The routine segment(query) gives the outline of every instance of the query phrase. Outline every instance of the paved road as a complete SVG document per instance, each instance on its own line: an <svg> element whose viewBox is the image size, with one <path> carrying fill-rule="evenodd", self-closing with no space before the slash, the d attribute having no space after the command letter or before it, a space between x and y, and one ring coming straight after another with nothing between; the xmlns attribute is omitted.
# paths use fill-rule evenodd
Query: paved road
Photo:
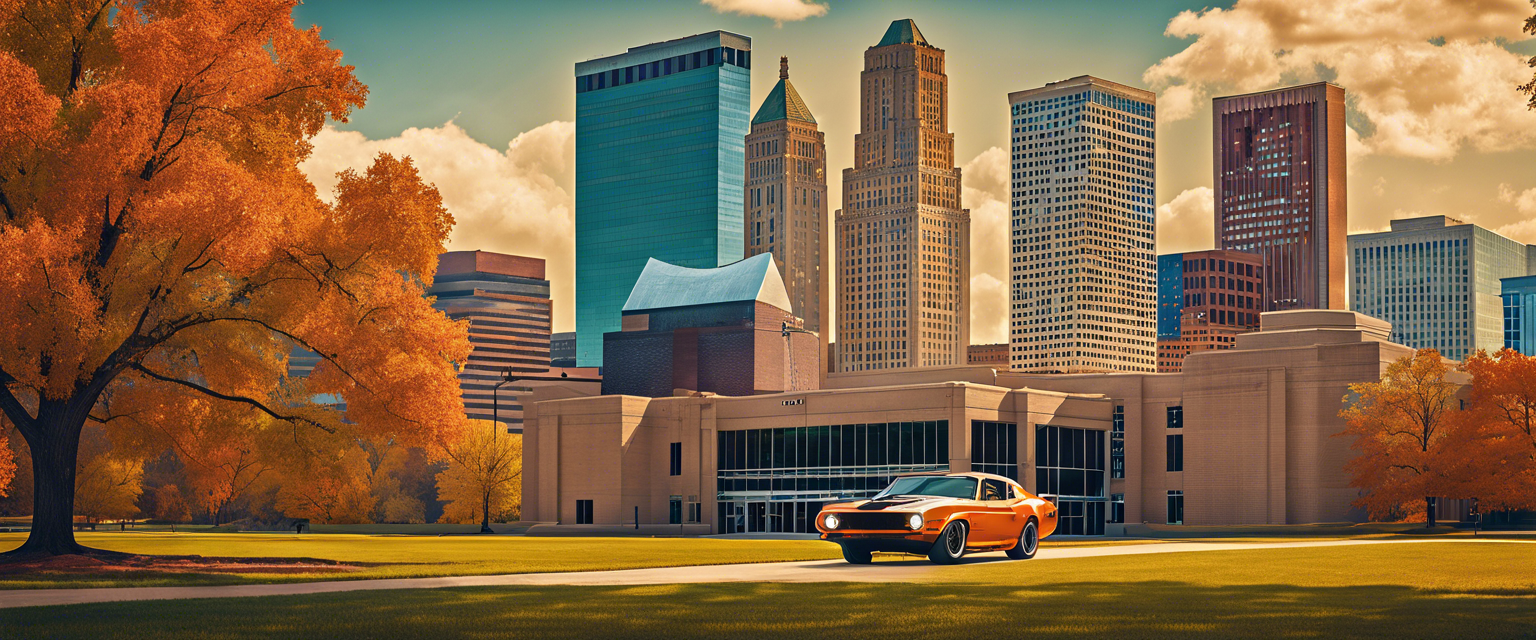
<svg viewBox="0 0 1536 640"><path fill-rule="evenodd" d="M943 570L923 560L883 562L872 565L850 565L838 560L680 567L608 571L337 581L205 587L153 587L17 590L0 590L0 608L126 601L273 596L379 590L495 586L594 585L636 585L737 582L907 582L921 580ZM1271 549L1436 542L1536 544L1536 542L1483 539L1427 539L1423 540L1354 540L1272 543L1170 543L1070 548L1042 547L1033 562L1076 558L1230 550ZM967 563L1009 562L1001 552L968 557Z"/></svg>

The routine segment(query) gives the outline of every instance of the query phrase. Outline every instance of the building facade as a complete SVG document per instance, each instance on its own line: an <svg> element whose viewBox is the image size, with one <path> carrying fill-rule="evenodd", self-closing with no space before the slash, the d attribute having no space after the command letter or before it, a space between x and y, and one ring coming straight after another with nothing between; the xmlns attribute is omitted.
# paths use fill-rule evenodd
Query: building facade
<svg viewBox="0 0 1536 640"><path fill-rule="evenodd" d="M1529 274L1528 247L1486 229L1444 216L1392 220L1390 231L1349 235L1351 309L1393 323L1393 341L1417 348L1433 348L1449 359L1463 360L1480 348L1493 352L1504 345L1504 303L1501 279Z"/></svg>
<svg viewBox="0 0 1536 640"><path fill-rule="evenodd" d="M478 251L462 251L441 254L433 284L425 293L435 299L432 305L451 319L467 321L472 349L468 361L460 368L459 379L466 415L472 419L489 421L497 417L512 433L523 430L523 397L529 390L528 385L508 384L497 393L494 387L509 376L515 379L547 376L551 368L550 351L552 307L544 259Z"/></svg>
<svg viewBox="0 0 1536 640"><path fill-rule="evenodd" d="M985 471L1010 477L1061 507L1063 534L1119 533L1136 524L1231 525L1363 521L1345 465L1353 457L1340 414L1349 384L1378 379L1385 366L1412 350L1386 341L1389 324L1348 311L1293 311L1264 314L1260 331L1239 335L1234 349L1191 354L1180 374L1133 373L1046 375L1001 371L989 366L957 366L833 374L822 390L744 397L692 394L667 398L539 396L525 438L524 519L556 526L626 527L639 525L653 532L699 533L813 531L811 519L825 503L870 496L898 474L925 471Z"/></svg>
<svg viewBox="0 0 1536 640"><path fill-rule="evenodd" d="M1218 98L1213 101L1213 122L1216 247L1257 254L1263 262L1264 311L1295 309L1345 309L1346 227L1345 89L1329 83L1317 83L1263 92Z"/></svg>
<svg viewBox="0 0 1536 640"><path fill-rule="evenodd" d="M1209 250L1159 256L1159 311L1158 372L1179 372L1183 356L1199 351L1232 348L1237 334L1257 330L1262 309L1262 263L1257 255L1236 251ZM1179 313L1170 332L1164 334L1165 314L1169 298L1174 298Z"/></svg>
<svg viewBox="0 0 1536 640"><path fill-rule="evenodd" d="M1178 337L1183 304L1183 254L1164 254L1158 256L1158 286L1157 339Z"/></svg>
<svg viewBox="0 0 1536 640"><path fill-rule="evenodd" d="M893 21L879 43L865 51L860 83L860 132L854 136L854 167L843 172L843 206L836 214L838 371L860 371L963 363L969 343L970 299L970 212L960 208L961 170L954 165L954 139L948 128L948 78L945 72L945 52L929 44L911 20Z"/></svg>
<svg viewBox="0 0 1536 640"><path fill-rule="evenodd" d="M1507 348L1528 356L1536 355L1536 276L1520 276L1501 280L1503 319L1503 347Z"/></svg>
<svg viewBox="0 0 1536 640"><path fill-rule="evenodd" d="M1088 76L1081 76L1008 95L1011 114L1010 334L1012 369L1037 372L1156 371L1157 263L1155 252L1155 93Z"/></svg>
<svg viewBox="0 0 1536 640"><path fill-rule="evenodd" d="M661 397L682 390L730 395L750 395L817 388L821 373L819 337L803 329L790 311L791 302L770 254L762 254L717 269L687 269L653 259L647 264L623 310L623 330L606 334L602 390L604 394Z"/></svg>
<svg viewBox="0 0 1536 640"><path fill-rule="evenodd" d="M1005 369L1009 367L1008 344L992 344L972 345L968 346L968 355L967 364L974 365L992 365Z"/></svg>
<svg viewBox="0 0 1536 640"><path fill-rule="evenodd" d="M551 334L551 366L557 368L576 367L576 336L575 332L561 332Z"/></svg>
<svg viewBox="0 0 1536 640"><path fill-rule="evenodd" d="M649 257L692 268L714 268L743 258L744 139L749 130L751 39L721 30L685 38L631 48L627 53L576 63L576 175L575 179L577 363L582 367L601 366L603 334L620 329L620 309Z"/></svg>
<svg viewBox="0 0 1536 640"><path fill-rule="evenodd" d="M780 79L759 107L746 140L746 203L745 216L746 256L772 253L792 305L791 312L802 320L804 328L818 334L824 342L830 335L830 327L825 324L829 315L830 254L824 250L827 225L826 147L823 133L819 131L811 111L790 82L787 58L780 58Z"/></svg>

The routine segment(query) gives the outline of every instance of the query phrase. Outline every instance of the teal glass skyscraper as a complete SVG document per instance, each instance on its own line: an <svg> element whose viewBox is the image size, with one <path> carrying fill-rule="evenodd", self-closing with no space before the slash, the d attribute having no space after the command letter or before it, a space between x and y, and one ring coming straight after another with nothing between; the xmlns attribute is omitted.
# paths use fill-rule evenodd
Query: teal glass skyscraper
<svg viewBox="0 0 1536 640"><path fill-rule="evenodd" d="M602 366L603 333L620 330L622 306L649 258L689 268L713 268L743 259L743 224L744 138L749 131L751 44L748 37L719 31L632 48L622 54L576 63L576 301L577 365Z"/></svg>

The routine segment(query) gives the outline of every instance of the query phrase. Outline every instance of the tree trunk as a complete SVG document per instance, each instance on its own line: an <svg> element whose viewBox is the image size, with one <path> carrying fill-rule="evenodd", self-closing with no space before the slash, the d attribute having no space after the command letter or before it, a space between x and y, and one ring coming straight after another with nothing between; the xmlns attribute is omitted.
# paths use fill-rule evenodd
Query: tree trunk
<svg viewBox="0 0 1536 640"><path fill-rule="evenodd" d="M1426 524L1427 528L1434 528L1436 525L1436 499L1433 497L1426 497L1426 511L1427 517Z"/></svg>
<svg viewBox="0 0 1536 640"><path fill-rule="evenodd" d="M483 515L481 533L488 533L492 531L489 527L489 504L490 492L488 491L483 494L482 513Z"/></svg>
<svg viewBox="0 0 1536 640"><path fill-rule="evenodd" d="M37 554L58 555L80 553L86 549L75 541L73 527L76 467L80 433L84 423L69 425L67 418L48 416L54 418L46 422L39 420L37 432L30 437L23 435L30 449L33 473L33 508L31 529L26 543L10 553L16 555L30 555Z"/></svg>

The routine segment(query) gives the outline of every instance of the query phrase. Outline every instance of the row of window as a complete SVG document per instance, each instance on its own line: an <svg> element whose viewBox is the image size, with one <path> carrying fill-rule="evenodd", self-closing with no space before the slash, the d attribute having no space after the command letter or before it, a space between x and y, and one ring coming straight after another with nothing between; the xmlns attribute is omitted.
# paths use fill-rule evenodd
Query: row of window
<svg viewBox="0 0 1536 640"><path fill-rule="evenodd" d="M750 69L751 52L727 47L717 47L660 60L577 77L577 93L584 93L658 78L699 68L725 64Z"/></svg>

